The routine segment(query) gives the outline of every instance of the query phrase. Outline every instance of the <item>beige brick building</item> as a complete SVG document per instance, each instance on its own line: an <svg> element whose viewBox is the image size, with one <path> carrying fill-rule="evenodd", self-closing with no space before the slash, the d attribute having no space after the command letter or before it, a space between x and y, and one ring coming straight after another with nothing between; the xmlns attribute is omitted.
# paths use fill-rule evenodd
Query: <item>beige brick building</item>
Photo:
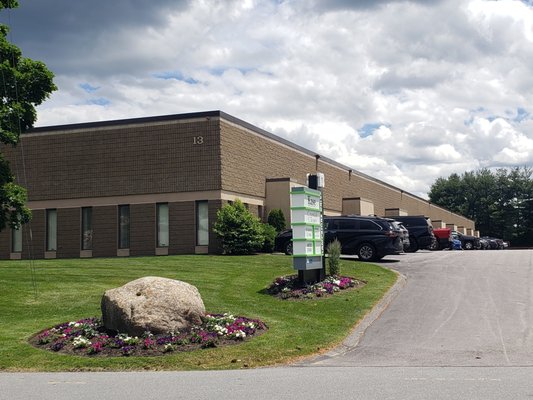
<svg viewBox="0 0 533 400"><path fill-rule="evenodd" d="M213 253L219 252L219 244L211 228L218 210L225 202L240 199L259 217L265 218L271 209L280 207L289 218L289 191L292 186L306 185L308 173L322 172L325 176L324 206L327 214L427 215L439 226L450 226L469 233L475 230L473 221L433 205L425 200L294 144L220 111L37 128L23 135L17 149L3 147L1 151L6 153L19 182L28 189L29 205L33 212L33 222L20 231L0 231L0 258L58 258Z"/></svg>

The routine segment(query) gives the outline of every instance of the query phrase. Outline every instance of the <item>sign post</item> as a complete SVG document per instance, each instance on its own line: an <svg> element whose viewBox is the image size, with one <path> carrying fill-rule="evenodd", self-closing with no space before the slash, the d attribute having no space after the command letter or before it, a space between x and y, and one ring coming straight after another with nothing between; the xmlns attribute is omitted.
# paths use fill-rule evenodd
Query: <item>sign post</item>
<svg viewBox="0 0 533 400"><path fill-rule="evenodd" d="M317 282L324 278L323 217L322 192L316 189L305 187L294 187L291 191L291 225L293 232L293 268L298 271L298 276L301 283Z"/></svg>

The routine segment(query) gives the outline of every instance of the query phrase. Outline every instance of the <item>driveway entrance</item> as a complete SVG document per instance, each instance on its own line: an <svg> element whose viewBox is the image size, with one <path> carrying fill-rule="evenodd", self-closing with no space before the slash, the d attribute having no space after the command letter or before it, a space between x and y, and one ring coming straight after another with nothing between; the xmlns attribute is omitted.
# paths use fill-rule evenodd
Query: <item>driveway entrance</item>
<svg viewBox="0 0 533 400"><path fill-rule="evenodd" d="M421 251L383 259L382 265L396 270L408 278L405 285L381 316L372 323L356 346L348 349L342 354L332 354L310 361L306 365L341 366L533 366L533 251L527 250L487 251L443 251L437 252Z"/></svg>

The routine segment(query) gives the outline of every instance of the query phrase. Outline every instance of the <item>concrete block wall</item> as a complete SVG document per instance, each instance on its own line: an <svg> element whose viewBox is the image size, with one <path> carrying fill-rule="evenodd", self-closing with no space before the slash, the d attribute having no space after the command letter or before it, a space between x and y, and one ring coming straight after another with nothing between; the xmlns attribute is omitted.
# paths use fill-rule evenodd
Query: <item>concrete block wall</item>
<svg viewBox="0 0 533 400"><path fill-rule="evenodd" d="M121 126L105 126L86 124L54 130L38 129L21 136L23 145L13 149L6 147L1 148L13 162L14 173L24 176L20 163L22 147L26 161L27 181L22 184L28 189L29 201L100 197L213 190L220 190L220 147L217 121L201 118L195 121L172 121L161 123L156 122L133 125L126 122Z"/></svg>
<svg viewBox="0 0 533 400"><path fill-rule="evenodd" d="M132 204L130 207L130 256L148 256L155 255L156 241L156 204Z"/></svg>
<svg viewBox="0 0 533 400"><path fill-rule="evenodd" d="M107 206L93 207L92 217L93 233L93 248L92 253L94 257L113 257L117 255L118 237L118 225L117 206L113 205L114 206Z"/></svg>
<svg viewBox="0 0 533 400"><path fill-rule="evenodd" d="M385 215L387 209L395 208L403 210L409 215L425 215L431 218L468 227L474 228L473 221L452 213L404 191L347 168L303 149L296 148L274 139L258 129L221 119L221 159L222 189L251 196L265 197L265 181L277 178L288 178L301 185L307 184L306 174L320 172L325 173L324 207L330 214L343 213L343 199L360 197L368 199L373 203L375 215Z"/></svg>

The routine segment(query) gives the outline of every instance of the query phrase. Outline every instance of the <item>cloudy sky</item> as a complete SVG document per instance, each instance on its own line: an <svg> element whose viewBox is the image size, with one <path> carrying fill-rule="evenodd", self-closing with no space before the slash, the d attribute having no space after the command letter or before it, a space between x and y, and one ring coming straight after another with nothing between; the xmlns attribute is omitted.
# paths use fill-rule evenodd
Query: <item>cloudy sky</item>
<svg viewBox="0 0 533 400"><path fill-rule="evenodd" d="M39 108L38 126L215 110L223 111L372 176L424 197L437 177L487 167L533 166L533 6L533 1L439 0L432 1L342 0L247 0L237 1L193 0L100 0L84 1L62 0L20 0L20 9L0 12L0 21L11 25L10 40L21 48L25 56L45 62L55 74L59 90Z"/></svg>

